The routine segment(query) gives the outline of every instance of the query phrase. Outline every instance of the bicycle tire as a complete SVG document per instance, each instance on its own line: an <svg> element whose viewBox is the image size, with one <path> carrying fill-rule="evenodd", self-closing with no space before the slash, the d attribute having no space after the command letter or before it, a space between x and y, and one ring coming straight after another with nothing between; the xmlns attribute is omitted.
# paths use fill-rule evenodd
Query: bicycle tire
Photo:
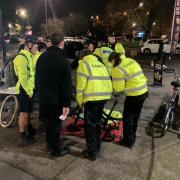
<svg viewBox="0 0 180 180"><path fill-rule="evenodd" d="M163 130L163 135L164 137L169 128L169 123L174 121L174 107L172 106L170 106L167 110L164 117Z"/></svg>
<svg viewBox="0 0 180 180"><path fill-rule="evenodd" d="M10 95L6 97L3 102L0 109L0 125L2 128L6 128L10 126L14 120L16 116L16 114L18 110L18 101L16 96L14 95ZM12 116L8 122L4 122L3 119L3 108L6 107L6 103L11 99L14 101L15 105L15 106L12 112Z"/></svg>
<svg viewBox="0 0 180 180"><path fill-rule="evenodd" d="M154 138L162 138L164 136L163 129L162 125L160 124L154 124L153 126L147 127L146 126L145 131L146 135L150 136Z"/></svg>
<svg viewBox="0 0 180 180"><path fill-rule="evenodd" d="M179 103L179 94L177 94L175 101L175 112L177 108Z"/></svg>

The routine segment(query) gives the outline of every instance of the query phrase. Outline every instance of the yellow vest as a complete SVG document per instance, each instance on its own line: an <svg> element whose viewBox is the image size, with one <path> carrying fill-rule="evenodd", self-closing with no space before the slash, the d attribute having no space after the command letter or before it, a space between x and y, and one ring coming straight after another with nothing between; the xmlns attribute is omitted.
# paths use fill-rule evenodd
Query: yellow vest
<svg viewBox="0 0 180 180"><path fill-rule="evenodd" d="M29 51L25 50L21 50L17 56L15 58L13 62L14 63L14 67L15 73L18 79L18 81L16 85L16 93L19 94L20 85L24 89L29 96L31 96L33 95L33 91L35 86L34 79L34 75L32 63L32 55Z"/></svg>
<svg viewBox="0 0 180 180"><path fill-rule="evenodd" d="M39 52L39 50L34 56L32 60L33 62L33 70L35 74L37 60L38 60L42 53L43 52Z"/></svg>
<svg viewBox="0 0 180 180"><path fill-rule="evenodd" d="M113 69L112 74L113 83L113 87L116 92L123 92L128 96L138 96L143 94L147 92L148 91L147 86L147 80L139 64L134 60L130 58L126 58L125 55L122 59L122 62L118 66Z"/></svg>
<svg viewBox="0 0 180 180"><path fill-rule="evenodd" d="M109 47L103 46L99 48L96 48L96 49L93 54L98 55L103 61L103 62L105 65L108 71L110 76L112 75L112 71L113 67L111 63L109 63L109 59L108 61L110 54L114 51Z"/></svg>
<svg viewBox="0 0 180 180"><path fill-rule="evenodd" d="M79 62L79 65L77 73L77 101L80 105L89 101L94 101L107 100L111 98L112 92L112 83L110 77L106 68L102 63L98 61L97 57L96 57L93 55L87 55L89 56L85 56L83 60Z"/></svg>

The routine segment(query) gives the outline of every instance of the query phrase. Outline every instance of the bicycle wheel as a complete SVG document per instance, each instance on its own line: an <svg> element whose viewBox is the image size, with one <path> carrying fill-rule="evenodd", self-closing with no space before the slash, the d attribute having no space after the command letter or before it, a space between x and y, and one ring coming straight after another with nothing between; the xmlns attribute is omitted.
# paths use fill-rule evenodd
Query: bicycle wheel
<svg viewBox="0 0 180 180"><path fill-rule="evenodd" d="M163 127L163 137L165 135L169 127L171 127L172 123L173 121L174 123L174 107L172 106L170 107L169 107L165 114L164 122Z"/></svg>
<svg viewBox="0 0 180 180"><path fill-rule="evenodd" d="M175 102L175 110L176 112L179 102L179 93L176 97Z"/></svg>
<svg viewBox="0 0 180 180"><path fill-rule="evenodd" d="M15 95L10 95L6 97L1 106L0 111L0 123L1 127L6 128L10 126L15 118L18 108L18 101Z"/></svg>
<svg viewBox="0 0 180 180"><path fill-rule="evenodd" d="M154 138L162 138L164 135L163 128L161 124L155 124L149 127L146 127L145 129L145 133L149 136L153 137Z"/></svg>

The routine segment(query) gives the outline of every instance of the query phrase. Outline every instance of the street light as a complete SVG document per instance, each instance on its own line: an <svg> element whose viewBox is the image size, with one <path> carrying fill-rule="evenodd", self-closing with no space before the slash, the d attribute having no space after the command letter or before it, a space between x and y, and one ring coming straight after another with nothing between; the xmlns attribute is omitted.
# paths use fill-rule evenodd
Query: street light
<svg viewBox="0 0 180 180"><path fill-rule="evenodd" d="M122 13L124 14L125 17L127 14L127 12Z"/></svg>
<svg viewBox="0 0 180 180"><path fill-rule="evenodd" d="M27 18L28 23L28 27L30 25L28 13L26 9L20 9L16 11L16 14L20 16L21 18L26 19Z"/></svg>
<svg viewBox="0 0 180 180"><path fill-rule="evenodd" d="M25 9L21 9L20 12L20 14L19 14L22 18L26 18L27 16L27 11Z"/></svg>
<svg viewBox="0 0 180 180"><path fill-rule="evenodd" d="M140 8L144 6L143 2L140 2L139 5Z"/></svg>
<svg viewBox="0 0 180 180"><path fill-rule="evenodd" d="M153 26L156 26L156 22L153 22Z"/></svg>
<svg viewBox="0 0 180 180"><path fill-rule="evenodd" d="M132 27L136 27L136 23L134 22L132 25Z"/></svg>

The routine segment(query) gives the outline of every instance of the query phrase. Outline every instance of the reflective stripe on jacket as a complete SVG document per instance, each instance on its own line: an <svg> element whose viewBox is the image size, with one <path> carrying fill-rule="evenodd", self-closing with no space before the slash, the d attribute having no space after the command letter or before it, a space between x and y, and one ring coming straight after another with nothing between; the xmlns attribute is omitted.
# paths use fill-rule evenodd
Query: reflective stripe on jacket
<svg viewBox="0 0 180 180"><path fill-rule="evenodd" d="M80 105L89 101L94 101L107 100L111 98L112 92L112 83L110 77L106 68L101 62L99 62L97 58L93 55L87 55L89 56L85 56L83 60L79 62L79 65L77 73L77 100Z"/></svg>
<svg viewBox="0 0 180 180"><path fill-rule="evenodd" d="M143 94L147 92L148 91L147 86L147 80L139 64L134 60L130 58L126 58L125 55L121 62L118 66L113 69L112 74L113 83L113 87L116 92L123 92L128 96L138 96Z"/></svg>

